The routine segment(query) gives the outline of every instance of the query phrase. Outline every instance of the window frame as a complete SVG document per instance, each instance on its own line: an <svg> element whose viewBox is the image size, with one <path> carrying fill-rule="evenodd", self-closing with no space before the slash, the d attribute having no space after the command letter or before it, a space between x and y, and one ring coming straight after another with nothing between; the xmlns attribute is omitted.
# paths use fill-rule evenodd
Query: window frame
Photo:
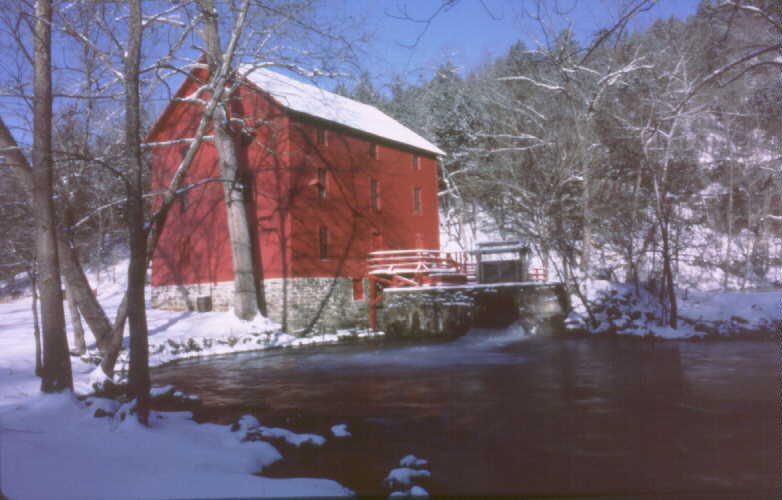
<svg viewBox="0 0 782 500"><path fill-rule="evenodd" d="M321 126L316 126L316 144L320 146L328 146L328 131L325 127Z"/></svg>
<svg viewBox="0 0 782 500"><path fill-rule="evenodd" d="M419 216L423 214L422 205L423 207L422 198L422 189L419 187L413 187L413 215Z"/></svg>
<svg viewBox="0 0 782 500"><path fill-rule="evenodd" d="M379 154L379 146L377 142L369 142L369 151L368 151L370 159L378 160L380 155Z"/></svg>
<svg viewBox="0 0 782 500"><path fill-rule="evenodd" d="M379 211L381 210L380 181L374 178L370 178L370 207L372 210Z"/></svg>
<svg viewBox="0 0 782 500"><path fill-rule="evenodd" d="M421 170L420 157L420 156L414 153L412 155L412 169L417 171Z"/></svg>
<svg viewBox="0 0 782 500"><path fill-rule="evenodd" d="M318 198L320 201L324 201L328 199L328 172L326 168L319 167L317 172L318 178Z"/></svg>

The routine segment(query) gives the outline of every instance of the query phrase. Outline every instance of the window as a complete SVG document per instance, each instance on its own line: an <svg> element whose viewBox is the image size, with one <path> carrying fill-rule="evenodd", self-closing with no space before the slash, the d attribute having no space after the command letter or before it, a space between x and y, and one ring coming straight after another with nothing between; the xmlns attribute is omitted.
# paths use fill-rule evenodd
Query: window
<svg viewBox="0 0 782 500"><path fill-rule="evenodd" d="M420 158L418 155L414 154L412 156L412 166L413 170L420 170Z"/></svg>
<svg viewBox="0 0 782 500"><path fill-rule="evenodd" d="M322 146L326 146L327 144L327 131L326 129L322 127L318 127L316 130L316 136L317 144Z"/></svg>
<svg viewBox="0 0 782 500"><path fill-rule="evenodd" d="M322 225L319 229L319 253L320 259L328 259L328 228Z"/></svg>
<svg viewBox="0 0 782 500"><path fill-rule="evenodd" d="M370 189L371 187L370 200L371 204L371 208L375 210L380 210L380 200L379 187L379 183L376 179L372 179Z"/></svg>
<svg viewBox="0 0 782 500"><path fill-rule="evenodd" d="M413 213L416 215L421 215L422 212L421 207L421 188L416 187L413 191Z"/></svg>
<svg viewBox="0 0 782 500"><path fill-rule="evenodd" d="M320 200L327 200L327 183L328 181L327 176L327 172L325 168L318 168L318 196Z"/></svg>
<svg viewBox="0 0 782 500"><path fill-rule="evenodd" d="M184 269L190 266L191 248L190 236L185 236L177 242L177 250L176 248L177 256L176 255L177 261L180 270Z"/></svg>
<svg viewBox="0 0 782 500"><path fill-rule="evenodd" d="M364 280L361 278L353 278L352 282L353 288L353 301L362 301L364 298Z"/></svg>
<svg viewBox="0 0 782 500"><path fill-rule="evenodd" d="M375 143L370 143L369 146L369 156L373 159L377 159L379 158L379 154L378 145Z"/></svg>

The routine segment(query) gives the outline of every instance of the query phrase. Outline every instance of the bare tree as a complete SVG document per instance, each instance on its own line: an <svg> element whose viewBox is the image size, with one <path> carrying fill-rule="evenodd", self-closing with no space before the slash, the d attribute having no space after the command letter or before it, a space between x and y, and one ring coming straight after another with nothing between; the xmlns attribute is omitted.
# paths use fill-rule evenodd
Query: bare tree
<svg viewBox="0 0 782 500"><path fill-rule="evenodd" d="M52 180L53 167L52 148L51 24L52 20L52 8L50 0L38 0L35 5L35 19L33 31L34 73L34 102L33 106L34 132L32 158L32 184L33 206L36 228L36 251L39 273L38 283L41 299L41 319L43 334L43 362L41 391L46 392L58 392L72 388L73 384L66 336L62 293L56 236L56 222L54 214Z"/></svg>
<svg viewBox="0 0 782 500"><path fill-rule="evenodd" d="M213 116L214 140L218 153L220 174L224 181L224 194L233 262L234 280L234 297L233 302L234 312L240 319L252 319L257 313L258 296L253 261L253 248L249 222L243 192L243 184L240 177L241 171L237 149L237 138L229 119L229 113L227 107L230 94L224 94L226 85L232 75L233 59L236 46L243 31L250 0L244 0L238 11L228 46L224 52L221 42L219 26L219 14L212 0L198 0L199 9L204 19L202 33L205 44L211 91L220 96L215 107Z"/></svg>
<svg viewBox="0 0 782 500"><path fill-rule="evenodd" d="M140 0L129 0L128 32L124 60L125 114L125 143L127 167L127 218L130 253L127 294L130 337L129 392L137 399L137 414L140 423L148 425L150 382L148 360L148 333L145 300L145 283L147 264L147 252L144 207L144 193L145 187L141 143L141 116L139 79L142 36L142 17Z"/></svg>

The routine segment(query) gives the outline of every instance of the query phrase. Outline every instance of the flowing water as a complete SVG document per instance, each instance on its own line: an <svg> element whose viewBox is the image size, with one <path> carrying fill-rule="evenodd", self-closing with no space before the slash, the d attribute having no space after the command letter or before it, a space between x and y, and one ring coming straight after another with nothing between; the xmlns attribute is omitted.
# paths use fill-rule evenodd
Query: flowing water
<svg viewBox="0 0 782 500"><path fill-rule="evenodd" d="M427 459L432 476L420 483L433 494L652 496L670 498L774 498L779 487L780 399L778 346L771 342L651 342L632 339L525 337L520 327L502 330L474 330L460 339L433 343L325 346L302 350L244 354L185 361L154 370L152 381L202 395L203 406L199 419L229 423L244 414L254 414L264 424L317 433L330 439L321 449L281 449L286 458L263 472L266 476L330 477L362 494L387 494L380 483L407 453ZM330 426L345 423L353 437L332 438Z"/></svg>

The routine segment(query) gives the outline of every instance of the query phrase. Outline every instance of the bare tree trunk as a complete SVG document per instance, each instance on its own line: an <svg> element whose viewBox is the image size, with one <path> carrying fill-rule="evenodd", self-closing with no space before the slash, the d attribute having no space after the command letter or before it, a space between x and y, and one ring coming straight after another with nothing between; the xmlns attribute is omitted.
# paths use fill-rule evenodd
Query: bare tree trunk
<svg viewBox="0 0 782 500"><path fill-rule="evenodd" d="M37 280L37 265L34 261L32 268L27 271L30 278L32 291L32 303L31 308L32 310L35 346L35 375L40 377L42 374L42 359L41 336L39 320L38 305Z"/></svg>
<svg viewBox="0 0 782 500"><path fill-rule="evenodd" d="M671 262L670 237L670 233L667 221L660 224L662 243L663 285L662 283L663 292L667 297L667 302L669 306L669 314L668 323L671 328L676 329L678 321L677 300L675 292L675 286Z"/></svg>
<svg viewBox="0 0 782 500"><path fill-rule="evenodd" d="M653 172L652 178L655 197L655 213L658 221L662 245L661 253L662 275L659 292L663 309L663 316L660 320L673 328L677 328L677 304L671 259L670 236L671 202L668 196L667 184L668 178L667 174L669 161L667 157L658 179L658 172Z"/></svg>
<svg viewBox="0 0 782 500"><path fill-rule="evenodd" d="M630 232L628 240L627 271L626 282L631 282L634 286L637 296L640 292L639 275L639 265L642 258L643 251L636 252L635 234L638 224L638 206L641 187L642 171L643 166L639 163L636 173L636 178L634 183L630 218L631 222L630 227Z"/></svg>
<svg viewBox="0 0 782 500"><path fill-rule="evenodd" d="M64 280L67 301L73 330L74 342L72 353L78 355L83 355L86 351L86 346L84 330L81 321L81 317L76 300L75 300L73 291L70 286L68 280Z"/></svg>
<svg viewBox="0 0 782 500"><path fill-rule="evenodd" d="M61 268L69 297L73 297L82 315L93 334L98 348L102 356L106 355L112 331L112 326L102 307L95 296L84 272L75 250L66 239L64 233L60 229L57 240ZM111 375L110 371L105 374Z"/></svg>
<svg viewBox="0 0 782 500"><path fill-rule="evenodd" d="M253 261L251 234L244 197L244 187L241 182L239 157L237 153L237 142L229 122L226 100L227 96L216 107L213 118L215 145L218 152L220 173L224 181L224 198L226 207L233 262L234 278L234 292L233 305L236 316L243 319L251 319L258 313L258 298ZM211 80L222 71L228 71L224 59L220 40L217 11L212 0L198 0L199 7L204 17L204 28L202 32L206 46Z"/></svg>
<svg viewBox="0 0 782 500"><path fill-rule="evenodd" d="M34 87L33 110L34 131L32 159L33 195L33 209L36 227L36 254L39 265L39 289L41 297L43 340L43 364L41 390L45 392L59 392L73 388L71 368L66 336L62 294L56 237L56 223L54 215L52 181L53 175L52 139L51 37L52 6L50 0L38 0L35 5L36 17L33 32L34 62Z"/></svg>
<svg viewBox="0 0 782 500"><path fill-rule="evenodd" d="M241 181L239 174L239 165L235 142L228 128L227 116L221 105L215 112L215 142L220 159L219 163L221 175L226 181L224 185L224 197L226 205L233 261L234 279L234 294L233 303L235 315L243 319L252 319L257 313L257 306L258 302L252 252L253 247Z"/></svg>
<svg viewBox="0 0 782 500"><path fill-rule="evenodd" d="M726 244L723 261L723 289L727 289L729 284L729 276L731 256L731 250L733 235L733 225L734 219L733 215L734 199L733 190L734 192L734 166L732 161L730 165L729 184L729 198L727 220L727 231Z"/></svg>
<svg viewBox="0 0 782 500"><path fill-rule="evenodd" d="M582 228L582 249L581 254L580 269L583 274L585 279L589 279L591 274L592 233L592 214L591 183L590 166L585 166L583 174L582 213L583 217Z"/></svg>
<svg viewBox="0 0 782 500"><path fill-rule="evenodd" d="M124 65L125 87L125 139L128 182L127 215L130 249L130 261L128 271L127 305L130 334L129 392L137 401L137 415L140 423L148 426L150 381L148 359L148 333L145 302L145 281L147 264L146 241L146 233L144 227L144 208L143 197L144 183L140 132L141 126L140 115L139 70L142 26L140 0L129 0L128 39Z"/></svg>

